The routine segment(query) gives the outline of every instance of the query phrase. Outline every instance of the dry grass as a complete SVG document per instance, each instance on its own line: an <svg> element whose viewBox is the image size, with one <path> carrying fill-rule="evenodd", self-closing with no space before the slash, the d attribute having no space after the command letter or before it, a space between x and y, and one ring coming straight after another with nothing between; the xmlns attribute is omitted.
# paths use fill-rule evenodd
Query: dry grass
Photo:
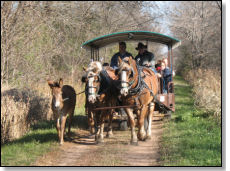
<svg viewBox="0 0 230 171"><path fill-rule="evenodd" d="M221 76L219 72L215 70L206 69L199 69L196 71L190 71L185 78L193 87L194 97L195 95L195 104L207 110L207 112L214 113L214 115L220 122L221 116Z"/></svg>
<svg viewBox="0 0 230 171"><path fill-rule="evenodd" d="M15 102L13 98L8 96L2 96L1 99L1 144L7 141L9 141L20 137L26 133L28 129L28 125L26 122L26 112L27 114L29 110L28 103L26 103L21 100Z"/></svg>
<svg viewBox="0 0 230 171"><path fill-rule="evenodd" d="M32 124L36 123L41 120L48 120L52 119L52 115L50 109L50 101L48 98L42 97L37 95L36 91L31 90L27 88L21 89L11 88L13 89L8 89L4 88L3 90L6 90L1 92L1 143L7 142L20 137L26 133L29 129Z"/></svg>

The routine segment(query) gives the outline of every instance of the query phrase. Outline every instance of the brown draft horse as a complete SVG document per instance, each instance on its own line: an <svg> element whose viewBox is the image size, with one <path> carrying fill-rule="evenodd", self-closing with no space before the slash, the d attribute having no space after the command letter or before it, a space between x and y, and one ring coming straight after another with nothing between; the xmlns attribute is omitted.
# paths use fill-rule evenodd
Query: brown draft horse
<svg viewBox="0 0 230 171"><path fill-rule="evenodd" d="M106 76L104 71L106 70L111 73L113 71L108 67L103 68L101 63L97 61L94 61L89 64L88 68L83 68L86 72L86 74L82 80L82 81L86 83L86 112L88 112L88 121L90 128L90 132L93 134L95 130L94 129L95 125L97 127L97 131L95 137L96 142L98 143L102 143L104 142L103 138L104 124L106 117L109 117L109 121L108 128L107 137L113 137L112 128L113 109L108 110L104 110L94 111L93 109L100 107L104 107L115 106L116 104L116 99L114 90L113 85L113 80L107 76ZM114 75L115 75L115 71L113 70ZM96 120L96 124L94 120L94 118Z"/></svg>
<svg viewBox="0 0 230 171"><path fill-rule="evenodd" d="M136 61L131 57L127 57L122 60L119 56L118 61L118 68L116 73L119 77L120 81L120 85L119 89L120 89L121 98L123 105L135 105L139 106L136 109L130 108L125 109L127 114L129 118L131 129L131 144L137 145L137 136L139 140L151 139L151 126L153 113L155 105L154 102L154 97L157 93L158 89L158 85L157 78L152 70L145 67L141 67L136 65ZM137 115L138 119L138 133L136 136L135 129L134 110L136 110ZM144 126L144 120L148 118L148 123L147 136Z"/></svg>
<svg viewBox="0 0 230 171"><path fill-rule="evenodd" d="M67 120L67 114L69 114L69 122L68 133L68 137L70 137L70 133L72 118L74 113L76 101L76 94L74 88L68 85L63 85L63 81L61 78L58 83L50 80L47 81L49 86L50 86L52 93L52 102L51 107L54 114L55 120L57 120L56 127L58 134L60 145L62 145L64 141L64 137L66 118Z"/></svg>

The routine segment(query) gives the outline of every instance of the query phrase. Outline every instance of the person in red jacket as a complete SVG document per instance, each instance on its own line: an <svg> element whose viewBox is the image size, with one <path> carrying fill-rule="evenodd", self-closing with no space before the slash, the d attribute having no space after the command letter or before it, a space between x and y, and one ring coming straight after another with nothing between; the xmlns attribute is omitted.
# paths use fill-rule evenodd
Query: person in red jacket
<svg viewBox="0 0 230 171"><path fill-rule="evenodd" d="M157 72L160 73L161 71L161 60L158 60L156 65L155 66Z"/></svg>

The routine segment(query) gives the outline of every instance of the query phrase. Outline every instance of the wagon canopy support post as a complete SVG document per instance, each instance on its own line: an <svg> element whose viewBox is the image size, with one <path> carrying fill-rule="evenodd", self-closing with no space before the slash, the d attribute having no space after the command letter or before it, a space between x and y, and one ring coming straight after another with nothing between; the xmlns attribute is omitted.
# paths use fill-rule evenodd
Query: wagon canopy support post
<svg viewBox="0 0 230 171"><path fill-rule="evenodd" d="M171 47L171 66L172 78L172 82L173 80L173 51Z"/></svg>
<svg viewBox="0 0 230 171"><path fill-rule="evenodd" d="M97 48L91 47L91 60L95 61L99 61L99 49Z"/></svg>
<svg viewBox="0 0 230 171"><path fill-rule="evenodd" d="M172 73L173 71L173 63L172 50L172 45L168 45L168 66L170 67L171 71ZM173 76L171 76L172 82L173 80Z"/></svg>
<svg viewBox="0 0 230 171"><path fill-rule="evenodd" d="M93 48L91 48L91 60L94 60L94 55Z"/></svg>

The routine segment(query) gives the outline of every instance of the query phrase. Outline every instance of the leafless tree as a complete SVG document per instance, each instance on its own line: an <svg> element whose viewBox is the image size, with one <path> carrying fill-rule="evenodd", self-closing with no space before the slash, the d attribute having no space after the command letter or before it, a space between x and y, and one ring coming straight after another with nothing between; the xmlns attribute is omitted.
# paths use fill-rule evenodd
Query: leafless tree
<svg viewBox="0 0 230 171"><path fill-rule="evenodd" d="M82 43L97 36L108 34L114 32L130 30L144 30L155 31L160 30L156 21L159 15L151 13L147 10L147 7L152 8L156 7L154 3L148 3L140 1L121 1L79 1L57 1L17 1L13 2L1 1L1 85L5 83L10 84L26 85L30 82L32 83L44 80L48 77L58 75L63 77L70 76L74 82L82 71L81 68L88 63L90 59L87 52L81 49ZM114 52L109 50L107 53ZM113 54L107 54L108 57Z"/></svg>
<svg viewBox="0 0 230 171"><path fill-rule="evenodd" d="M192 69L199 67L217 67L220 71L221 65L221 11L216 7L215 2L203 1L192 1L186 2L172 3L175 8L169 14L170 19L171 23L170 27L173 33L179 38L183 41L183 45L179 50L184 54L181 54L181 58L188 63L186 65Z"/></svg>

